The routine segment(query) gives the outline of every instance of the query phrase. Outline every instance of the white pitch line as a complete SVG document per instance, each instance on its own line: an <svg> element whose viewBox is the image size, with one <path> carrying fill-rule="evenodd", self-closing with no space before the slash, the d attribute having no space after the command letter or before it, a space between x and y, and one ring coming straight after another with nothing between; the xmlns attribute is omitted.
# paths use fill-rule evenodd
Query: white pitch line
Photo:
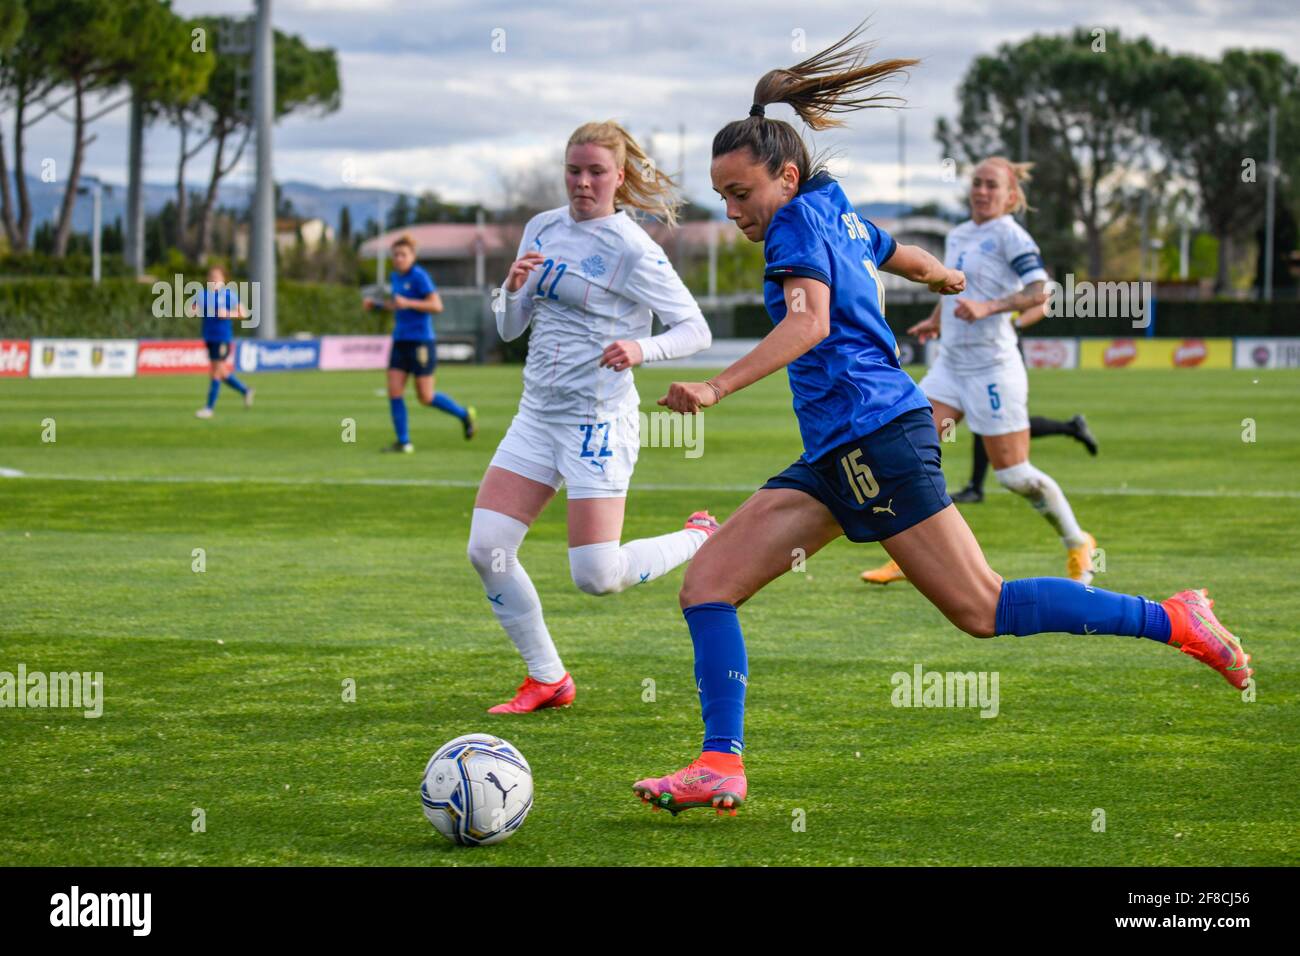
<svg viewBox="0 0 1300 956"><path fill-rule="evenodd" d="M72 475L66 474L10 473L0 469L0 477L21 480L80 482L166 484L262 484L304 486L348 486L458 488L466 489L479 487L480 481L453 479L350 478L303 478L272 476L184 476ZM1126 487L1107 488L1069 487L1067 492L1078 495L1205 498L1300 499L1300 490L1163 489ZM762 483L722 485L684 484L664 484L633 482L634 490L660 491L753 492ZM996 487L985 493L1010 494L1004 488Z"/></svg>

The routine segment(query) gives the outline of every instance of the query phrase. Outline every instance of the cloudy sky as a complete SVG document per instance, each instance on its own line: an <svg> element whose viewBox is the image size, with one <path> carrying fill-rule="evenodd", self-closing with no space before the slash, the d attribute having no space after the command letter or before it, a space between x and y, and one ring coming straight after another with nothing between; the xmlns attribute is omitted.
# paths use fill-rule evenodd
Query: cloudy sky
<svg viewBox="0 0 1300 956"><path fill-rule="evenodd" d="M1144 35L1168 49L1214 55L1231 46L1275 48L1300 62L1300 30L1295 29L1294 0L1100 0L1096 2L920 0L881 5L833 0L663 0L639 3L499 0L273 0L275 27L339 52L343 93L342 110L326 117L290 117L275 129L275 176L334 187L352 170L355 185L437 192L446 199L500 201L502 172L555 158L572 127L589 119L616 117L652 146L664 168L678 168L679 128L685 126L685 189L699 201L714 203L707 179L709 141L721 124L746 115L754 83L765 70L800 60L791 47L802 35L809 51L820 49L870 13L877 56L922 58L904 87L907 111L856 113L848 129L822 134L815 144L840 153L836 169L856 201L898 200L899 115L903 117L908 167L906 199L955 201L954 185L942 183L934 128L937 117L954 114L956 86L973 57L1036 33L1057 33L1077 25L1109 27ZM109 182L125 179L126 109L98 121L86 166ZM29 133L29 173L45 155L66 166L70 145L68 124L51 117ZM147 178L156 183L175 179L176 132L161 124L147 133ZM248 13L253 0L176 0L174 7L183 15ZM210 158L203 155L193 166L195 181L205 174ZM504 40L505 52L493 52L493 33ZM768 114L790 117L786 107L775 107Z"/></svg>

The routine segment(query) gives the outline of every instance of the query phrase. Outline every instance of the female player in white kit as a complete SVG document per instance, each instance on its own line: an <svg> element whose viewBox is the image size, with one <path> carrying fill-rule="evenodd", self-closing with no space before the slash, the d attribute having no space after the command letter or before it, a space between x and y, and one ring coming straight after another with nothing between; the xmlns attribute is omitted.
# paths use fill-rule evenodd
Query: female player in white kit
<svg viewBox="0 0 1300 956"><path fill-rule="evenodd" d="M1029 462L1028 380L1009 313L1031 311L1045 302L1047 275L1038 247L1027 231L1011 217L1027 207L1022 185L1031 166L996 156L983 160L974 170L969 196L972 218L954 228L945 239L945 266L965 272L967 283L965 296L941 298L930 318L909 330L915 334L940 330L940 356L919 384L932 406L936 425L942 434L947 420L955 424L965 417L972 432L981 437L998 482L1030 502L1057 532L1067 550L1067 577L1088 585L1092 580L1095 539L1080 527L1059 484ZM873 584L905 579L893 560L863 573L863 579Z"/></svg>
<svg viewBox="0 0 1300 956"><path fill-rule="evenodd" d="M682 530L620 545L627 491L639 449L639 400L630 370L639 363L687 356L709 346L712 336L699 308L659 246L623 210L633 206L672 224L676 206L673 181L658 171L635 140L615 122L587 123L573 133L566 146L565 177L569 203L530 220L505 283L505 297L496 319L502 338L512 341L532 325L519 410L488 467L475 502L467 556L483 582L491 608L526 662L529 674L512 700L489 709L496 713L519 713L571 704L577 692L547 630L537 592L516 556L528 529L562 484L567 484L569 561L574 584L589 595L610 594L654 579L690 559L719 524L705 511L693 513ZM652 310L667 330L651 337Z"/></svg>

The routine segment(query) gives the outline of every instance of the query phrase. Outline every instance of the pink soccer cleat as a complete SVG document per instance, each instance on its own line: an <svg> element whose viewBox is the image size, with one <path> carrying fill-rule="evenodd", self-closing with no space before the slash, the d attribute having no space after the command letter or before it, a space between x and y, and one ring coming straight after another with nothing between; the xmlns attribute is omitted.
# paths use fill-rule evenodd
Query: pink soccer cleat
<svg viewBox="0 0 1300 956"><path fill-rule="evenodd" d="M542 683L529 676L525 680L517 689L516 695L509 701L489 708L488 712L500 714L505 713L516 714L533 712L541 709L566 707L572 704L576 696L576 686L570 674L566 673L560 680L553 683Z"/></svg>
<svg viewBox="0 0 1300 956"><path fill-rule="evenodd" d="M738 808L743 805L747 794L747 781L742 763L738 756L706 753L684 768L668 776L637 781L633 786L634 793L655 810L668 809L674 816L685 809L713 807L720 816L728 812L734 817Z"/></svg>

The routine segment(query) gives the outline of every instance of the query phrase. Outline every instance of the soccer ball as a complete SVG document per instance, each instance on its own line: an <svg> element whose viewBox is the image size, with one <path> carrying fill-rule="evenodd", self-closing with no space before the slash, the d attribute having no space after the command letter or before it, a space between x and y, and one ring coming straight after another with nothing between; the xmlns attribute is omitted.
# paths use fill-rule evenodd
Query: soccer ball
<svg viewBox="0 0 1300 956"><path fill-rule="evenodd" d="M500 738L484 734L470 734L451 740L434 753L426 766L420 789L425 816L438 832L454 843L465 845L486 845L504 841L521 826L533 804L533 781L529 763L512 744Z"/></svg>

